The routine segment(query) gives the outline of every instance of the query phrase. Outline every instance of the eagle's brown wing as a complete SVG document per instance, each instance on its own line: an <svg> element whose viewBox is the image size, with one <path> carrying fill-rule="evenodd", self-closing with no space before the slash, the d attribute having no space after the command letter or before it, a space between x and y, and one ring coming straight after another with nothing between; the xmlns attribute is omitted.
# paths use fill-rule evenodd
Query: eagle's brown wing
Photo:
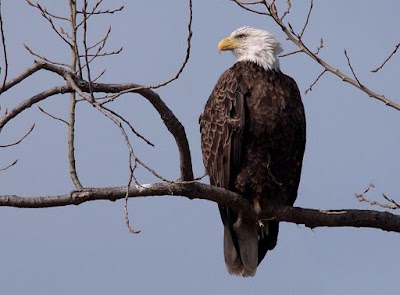
<svg viewBox="0 0 400 295"><path fill-rule="evenodd" d="M229 69L221 75L207 102L203 113L200 118L201 144L204 164L212 185L228 189L231 184L231 173L238 169L240 163L242 138L244 127L245 118L244 105L244 90L238 82L235 72Z"/></svg>

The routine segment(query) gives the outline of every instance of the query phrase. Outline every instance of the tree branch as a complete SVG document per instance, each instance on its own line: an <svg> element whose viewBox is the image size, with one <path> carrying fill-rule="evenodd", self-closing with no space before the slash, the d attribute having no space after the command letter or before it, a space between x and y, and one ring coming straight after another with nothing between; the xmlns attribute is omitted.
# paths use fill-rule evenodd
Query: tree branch
<svg viewBox="0 0 400 295"><path fill-rule="evenodd" d="M296 207L278 207L276 208L270 208L261 212L258 217L260 220L269 220L282 221L305 225L310 228L325 227L357 227L381 229L385 231L400 232L400 216L387 212L383 212L371 210L356 210L352 209L332 210L307 209ZM130 186L129 191L129 198L140 197L163 196L182 196L191 199L200 199L212 201L224 206L227 206L236 211L249 218L257 219L256 213L251 207L248 201L237 194L224 189L201 183L193 181L189 182L160 183ZM11 195L0 195L0 206L24 208L41 208L56 207L72 205L78 205L86 202L98 200L107 200L114 201L125 198L126 194L126 186L122 187L88 188L56 196L26 197Z"/></svg>
<svg viewBox="0 0 400 295"><path fill-rule="evenodd" d="M16 117L18 115L23 111L29 108L35 104L49 97L53 96L57 94L62 94L66 93L71 92L71 90L69 86L59 86L44 91L30 98L25 100L22 102L17 106L2 117L0 119L0 133L2 129L11 119L12 119Z"/></svg>
<svg viewBox="0 0 400 295"><path fill-rule="evenodd" d="M100 83L92 83L91 88L93 92L118 93L125 91L132 93L136 93L147 99L158 112L169 132L173 135L178 147L180 158L181 180L189 181L194 179L191 159L191 155L184 127L156 92L142 85L131 83L110 84ZM70 93L74 91L70 86L66 85L49 89L38 94L22 102L16 107L10 111L0 119L0 130L12 119L22 112L36 103L56 94L65 93ZM66 75L71 75L79 88L83 91L89 93L89 83L81 79L64 68L40 61L35 61L36 66L31 67L33 73L39 69L44 69L56 73L65 79ZM21 76L25 78L29 75L25 71Z"/></svg>
<svg viewBox="0 0 400 295"><path fill-rule="evenodd" d="M6 43L2 15L1 0L0 2L0 34L2 45L2 49L4 57L4 69L5 67L4 73L3 80L1 84L0 90L0 94L2 92L6 83L8 72L8 60L7 56Z"/></svg>
<svg viewBox="0 0 400 295"><path fill-rule="evenodd" d="M398 43L394 48L393 50L380 66L370 72L376 73L377 72L384 67L386 63L390 60L397 51L400 46L400 43Z"/></svg>

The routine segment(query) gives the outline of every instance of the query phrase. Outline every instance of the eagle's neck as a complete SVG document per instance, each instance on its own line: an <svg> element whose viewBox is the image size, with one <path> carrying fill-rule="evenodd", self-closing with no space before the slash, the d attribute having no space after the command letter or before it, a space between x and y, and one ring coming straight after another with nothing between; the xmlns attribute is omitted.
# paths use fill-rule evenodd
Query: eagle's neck
<svg viewBox="0 0 400 295"><path fill-rule="evenodd" d="M240 61L247 61L255 63L266 70L280 70L280 65L278 57L272 52L271 51L257 52L251 52L251 51L246 54L239 56L237 60Z"/></svg>

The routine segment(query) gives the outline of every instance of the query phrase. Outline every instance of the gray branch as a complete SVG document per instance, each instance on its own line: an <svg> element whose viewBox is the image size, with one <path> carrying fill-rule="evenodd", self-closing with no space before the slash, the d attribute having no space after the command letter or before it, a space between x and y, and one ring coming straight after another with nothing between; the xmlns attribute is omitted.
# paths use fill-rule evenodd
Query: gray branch
<svg viewBox="0 0 400 295"><path fill-rule="evenodd" d="M371 210L358 210L352 209L330 210L307 209L296 207L282 207L270 208L263 211L257 216L251 207L248 201L237 194L224 189L197 182L178 182L174 183L158 183L132 186L129 190L129 198L140 197L173 196L182 196L191 199L200 199L212 201L222 205L227 206L249 218L282 221L305 225L310 228L323 227L357 227L381 229L385 231L400 232L400 216L387 212L383 212ZM24 208L41 208L56 207L81 204L85 202L100 200L107 200L114 201L125 198L126 194L126 187L109 187L107 188L87 188L80 191L75 191L62 195L55 196L25 197L14 195L0 195L0 206Z"/></svg>
<svg viewBox="0 0 400 295"><path fill-rule="evenodd" d="M122 83L116 84L94 83L89 84L87 81L81 79L69 71L61 67L50 64L45 62L35 61L35 65L24 72L5 86L5 91L23 80L33 73L40 69L44 69L55 73L65 78L67 74L72 76L77 86L84 92L90 93L90 91L96 92L113 93L136 93L147 99L158 112L169 132L173 135L178 147L180 158L181 179L187 181L193 180L194 177L192 168L191 155L184 127L173 113L161 99L159 95L151 89L145 86L133 83ZM65 86L56 87L42 92L30 98L25 100L0 119L0 131L9 121L34 104L54 95L62 93L70 93L76 91L66 84Z"/></svg>

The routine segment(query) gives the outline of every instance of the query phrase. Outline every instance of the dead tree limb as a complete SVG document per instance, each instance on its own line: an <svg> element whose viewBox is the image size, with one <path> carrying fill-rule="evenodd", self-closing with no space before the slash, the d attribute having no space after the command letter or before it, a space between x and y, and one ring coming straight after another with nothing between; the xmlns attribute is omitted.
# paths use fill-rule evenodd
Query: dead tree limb
<svg viewBox="0 0 400 295"><path fill-rule="evenodd" d="M251 207L248 201L237 194L224 189L201 183L192 181L190 182L159 183L131 186L129 190L129 198L142 197L171 196L182 196L191 199L200 199L213 201L221 205L227 206L238 212L253 219L264 219L289 222L299 224L303 224L307 227L311 228L324 227L353 227L374 228L392 232L400 232L400 216L391 213L372 210L358 210L352 209L330 210L307 209L296 207L280 207L272 208L262 211L258 217ZM72 205L78 205L86 202L98 200L107 200L114 201L125 198L126 194L126 186L121 187L95 188L87 188L80 191L73 191L63 195L53 196L25 197L13 195L0 195L0 206L24 208L44 208L65 206Z"/></svg>

